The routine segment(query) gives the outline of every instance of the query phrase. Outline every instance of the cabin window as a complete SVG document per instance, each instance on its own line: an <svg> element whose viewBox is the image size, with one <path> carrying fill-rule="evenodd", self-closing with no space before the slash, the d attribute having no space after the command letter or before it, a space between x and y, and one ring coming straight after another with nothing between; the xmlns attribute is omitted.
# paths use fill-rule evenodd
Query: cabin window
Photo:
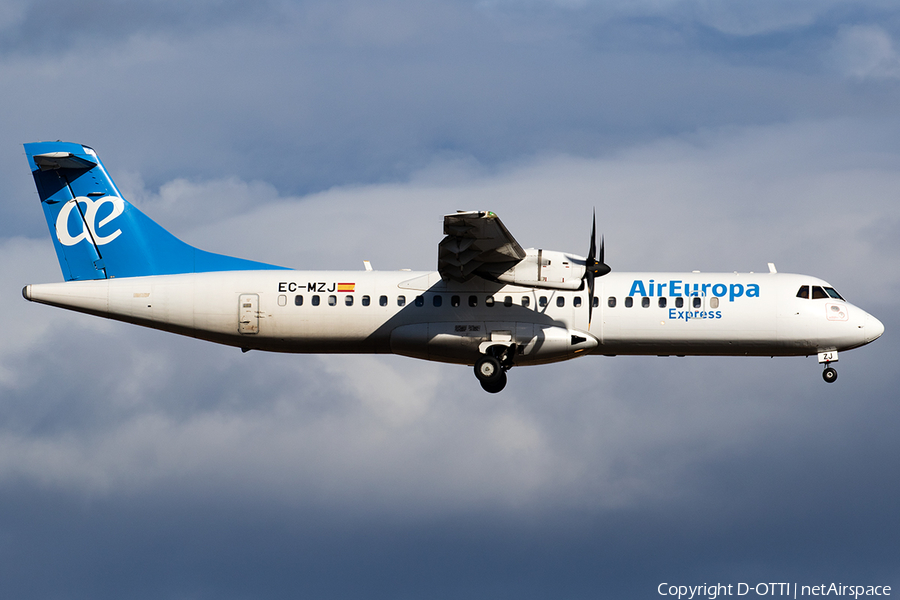
<svg viewBox="0 0 900 600"><path fill-rule="evenodd" d="M565 304L565 297L563 296L558 296L556 302L557 307L563 307Z"/></svg>
<svg viewBox="0 0 900 600"><path fill-rule="evenodd" d="M354 302L354 297L351 295L346 295L345 298L345 305L348 306L352 306Z"/></svg>
<svg viewBox="0 0 900 600"><path fill-rule="evenodd" d="M311 301L311 302L313 306L318 306L320 303L320 297L317 295L313 295Z"/></svg>
<svg viewBox="0 0 900 600"><path fill-rule="evenodd" d="M406 300L405 296L401 295L397 297L397 304L400 308L401 307L405 306L406 302Z"/></svg>
<svg viewBox="0 0 900 600"><path fill-rule="evenodd" d="M334 295L329 295L328 298L328 305L331 306L335 306L337 303L337 297Z"/></svg>
<svg viewBox="0 0 900 600"><path fill-rule="evenodd" d="M611 308L615 308L616 306L616 297L612 296L608 297L608 307Z"/></svg>
<svg viewBox="0 0 900 600"><path fill-rule="evenodd" d="M548 303L548 300L546 296L541 296L539 299L539 306L542 307L546 307Z"/></svg>
<svg viewBox="0 0 900 600"><path fill-rule="evenodd" d="M379 305L383 307L387 306L388 302L388 297L385 295L381 295L379 299Z"/></svg>
<svg viewBox="0 0 900 600"><path fill-rule="evenodd" d="M471 307L476 307L478 303L476 295L470 295L468 299L468 305Z"/></svg>
<svg viewBox="0 0 900 600"><path fill-rule="evenodd" d="M440 295L434 295L433 298L433 306L436 307L440 307L442 304L442 296Z"/></svg>
<svg viewBox="0 0 900 600"><path fill-rule="evenodd" d="M424 306L424 297L421 295L419 295L414 298L414 303L416 307L420 307Z"/></svg>
<svg viewBox="0 0 900 600"><path fill-rule="evenodd" d="M824 289L828 295L832 298L842 300L844 300L840 294L833 288L829 287L825 287Z"/></svg>
<svg viewBox="0 0 900 600"><path fill-rule="evenodd" d="M677 297L675 300L675 304L676 308L683 308L684 304L684 300L683 297Z"/></svg>
<svg viewBox="0 0 900 600"><path fill-rule="evenodd" d="M301 295L296 295L294 299L294 302L295 306L302 306L303 304L303 296Z"/></svg>
<svg viewBox="0 0 900 600"><path fill-rule="evenodd" d="M490 307L494 306L494 300L493 296L487 296L485 299L485 306Z"/></svg>
<svg viewBox="0 0 900 600"><path fill-rule="evenodd" d="M797 293L796 297L805 299L809 299L809 286L801 286Z"/></svg>
<svg viewBox="0 0 900 600"><path fill-rule="evenodd" d="M633 297L630 297L630 296L625 298L625 308L629 308L633 307Z"/></svg>
<svg viewBox="0 0 900 600"><path fill-rule="evenodd" d="M823 288L819 286L812 286L812 299L821 299L828 298L828 296L825 292Z"/></svg>
<svg viewBox="0 0 900 600"><path fill-rule="evenodd" d="M506 296L504 297L504 301L503 303L504 307L511 307L513 303L513 301L512 296Z"/></svg>
<svg viewBox="0 0 900 600"><path fill-rule="evenodd" d="M714 309L718 308L719 304L719 298L717 297L711 297L709 301L709 307L713 309Z"/></svg>
<svg viewBox="0 0 900 600"><path fill-rule="evenodd" d="M577 296L573 298L573 304L575 308L580 307L582 303L582 298L579 296Z"/></svg>
<svg viewBox="0 0 900 600"><path fill-rule="evenodd" d="M370 297L371 296L366 295L362 296L361 302L363 306L369 306L370 304Z"/></svg>
<svg viewBox="0 0 900 600"><path fill-rule="evenodd" d="M286 306L287 300L286 295L279 295L278 298L278 305L281 306Z"/></svg>
<svg viewBox="0 0 900 600"><path fill-rule="evenodd" d="M693 297L692 303L693 307L693 308L698 309L702 307L702 298L700 297Z"/></svg>
<svg viewBox="0 0 900 600"><path fill-rule="evenodd" d="M458 295L455 295L451 296L451 306L454 307L459 307L460 305L460 298Z"/></svg>
<svg viewBox="0 0 900 600"><path fill-rule="evenodd" d="M641 304L643 308L648 308L650 305L650 301L649 297L642 297Z"/></svg>
<svg viewBox="0 0 900 600"><path fill-rule="evenodd" d="M599 299L598 297L594 297L593 300L593 308L595 308L599 307ZM616 301L614 300L613 300L614 302Z"/></svg>
<svg viewBox="0 0 900 600"><path fill-rule="evenodd" d="M527 296L522 296L521 301L521 306L526 308L530 306L530 298Z"/></svg>
<svg viewBox="0 0 900 600"><path fill-rule="evenodd" d="M665 297L660 297L658 300L658 307L661 308L666 308L667 304L667 298Z"/></svg>

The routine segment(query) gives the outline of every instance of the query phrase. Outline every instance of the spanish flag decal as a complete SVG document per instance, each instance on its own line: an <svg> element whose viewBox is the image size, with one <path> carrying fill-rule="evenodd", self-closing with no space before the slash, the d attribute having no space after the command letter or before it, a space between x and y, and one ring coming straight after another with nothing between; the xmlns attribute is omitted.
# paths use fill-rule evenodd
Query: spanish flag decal
<svg viewBox="0 0 900 600"><path fill-rule="evenodd" d="M337 283L337 292L347 292L351 293L355 291L355 283Z"/></svg>

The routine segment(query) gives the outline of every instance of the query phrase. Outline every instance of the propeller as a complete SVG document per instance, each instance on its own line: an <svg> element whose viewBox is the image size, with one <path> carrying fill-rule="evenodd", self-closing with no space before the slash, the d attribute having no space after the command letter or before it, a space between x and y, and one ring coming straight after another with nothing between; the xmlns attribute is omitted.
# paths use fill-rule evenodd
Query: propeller
<svg viewBox="0 0 900 600"><path fill-rule="evenodd" d="M589 293L589 301L588 305L589 319L589 328L591 322L595 293L595 279L609 273L611 269L604 261L604 238L601 236L599 251L599 257L595 256L597 254L596 239L596 213L594 209L590 246L589 252L585 262L585 271L583 277L586 281Z"/></svg>

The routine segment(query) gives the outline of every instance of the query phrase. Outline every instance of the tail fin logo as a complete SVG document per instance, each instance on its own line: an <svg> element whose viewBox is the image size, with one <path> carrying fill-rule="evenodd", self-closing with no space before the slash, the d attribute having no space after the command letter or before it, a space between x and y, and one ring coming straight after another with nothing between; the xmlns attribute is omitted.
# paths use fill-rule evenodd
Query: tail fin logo
<svg viewBox="0 0 900 600"><path fill-rule="evenodd" d="M58 215L55 226L57 238L63 246L72 246L89 237L98 246L110 243L123 232L119 229L105 236L100 236L97 230L105 226L123 213L125 208L123 199L116 196L106 196L93 200L89 197L79 196L67 202L61 209ZM71 212L79 204L84 206L83 212L79 209L80 216L78 220L81 224L81 231L73 236L69 230L69 220ZM112 203L112 211L97 224L97 220L100 207L108 203Z"/></svg>

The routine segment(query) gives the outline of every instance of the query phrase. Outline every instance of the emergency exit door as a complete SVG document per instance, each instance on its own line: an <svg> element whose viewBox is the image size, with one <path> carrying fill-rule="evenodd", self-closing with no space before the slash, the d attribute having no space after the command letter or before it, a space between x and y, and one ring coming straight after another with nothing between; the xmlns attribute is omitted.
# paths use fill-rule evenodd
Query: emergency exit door
<svg viewBox="0 0 900 600"><path fill-rule="evenodd" d="M258 294L242 294L239 298L239 333L244 334L257 334L259 331L259 298Z"/></svg>

